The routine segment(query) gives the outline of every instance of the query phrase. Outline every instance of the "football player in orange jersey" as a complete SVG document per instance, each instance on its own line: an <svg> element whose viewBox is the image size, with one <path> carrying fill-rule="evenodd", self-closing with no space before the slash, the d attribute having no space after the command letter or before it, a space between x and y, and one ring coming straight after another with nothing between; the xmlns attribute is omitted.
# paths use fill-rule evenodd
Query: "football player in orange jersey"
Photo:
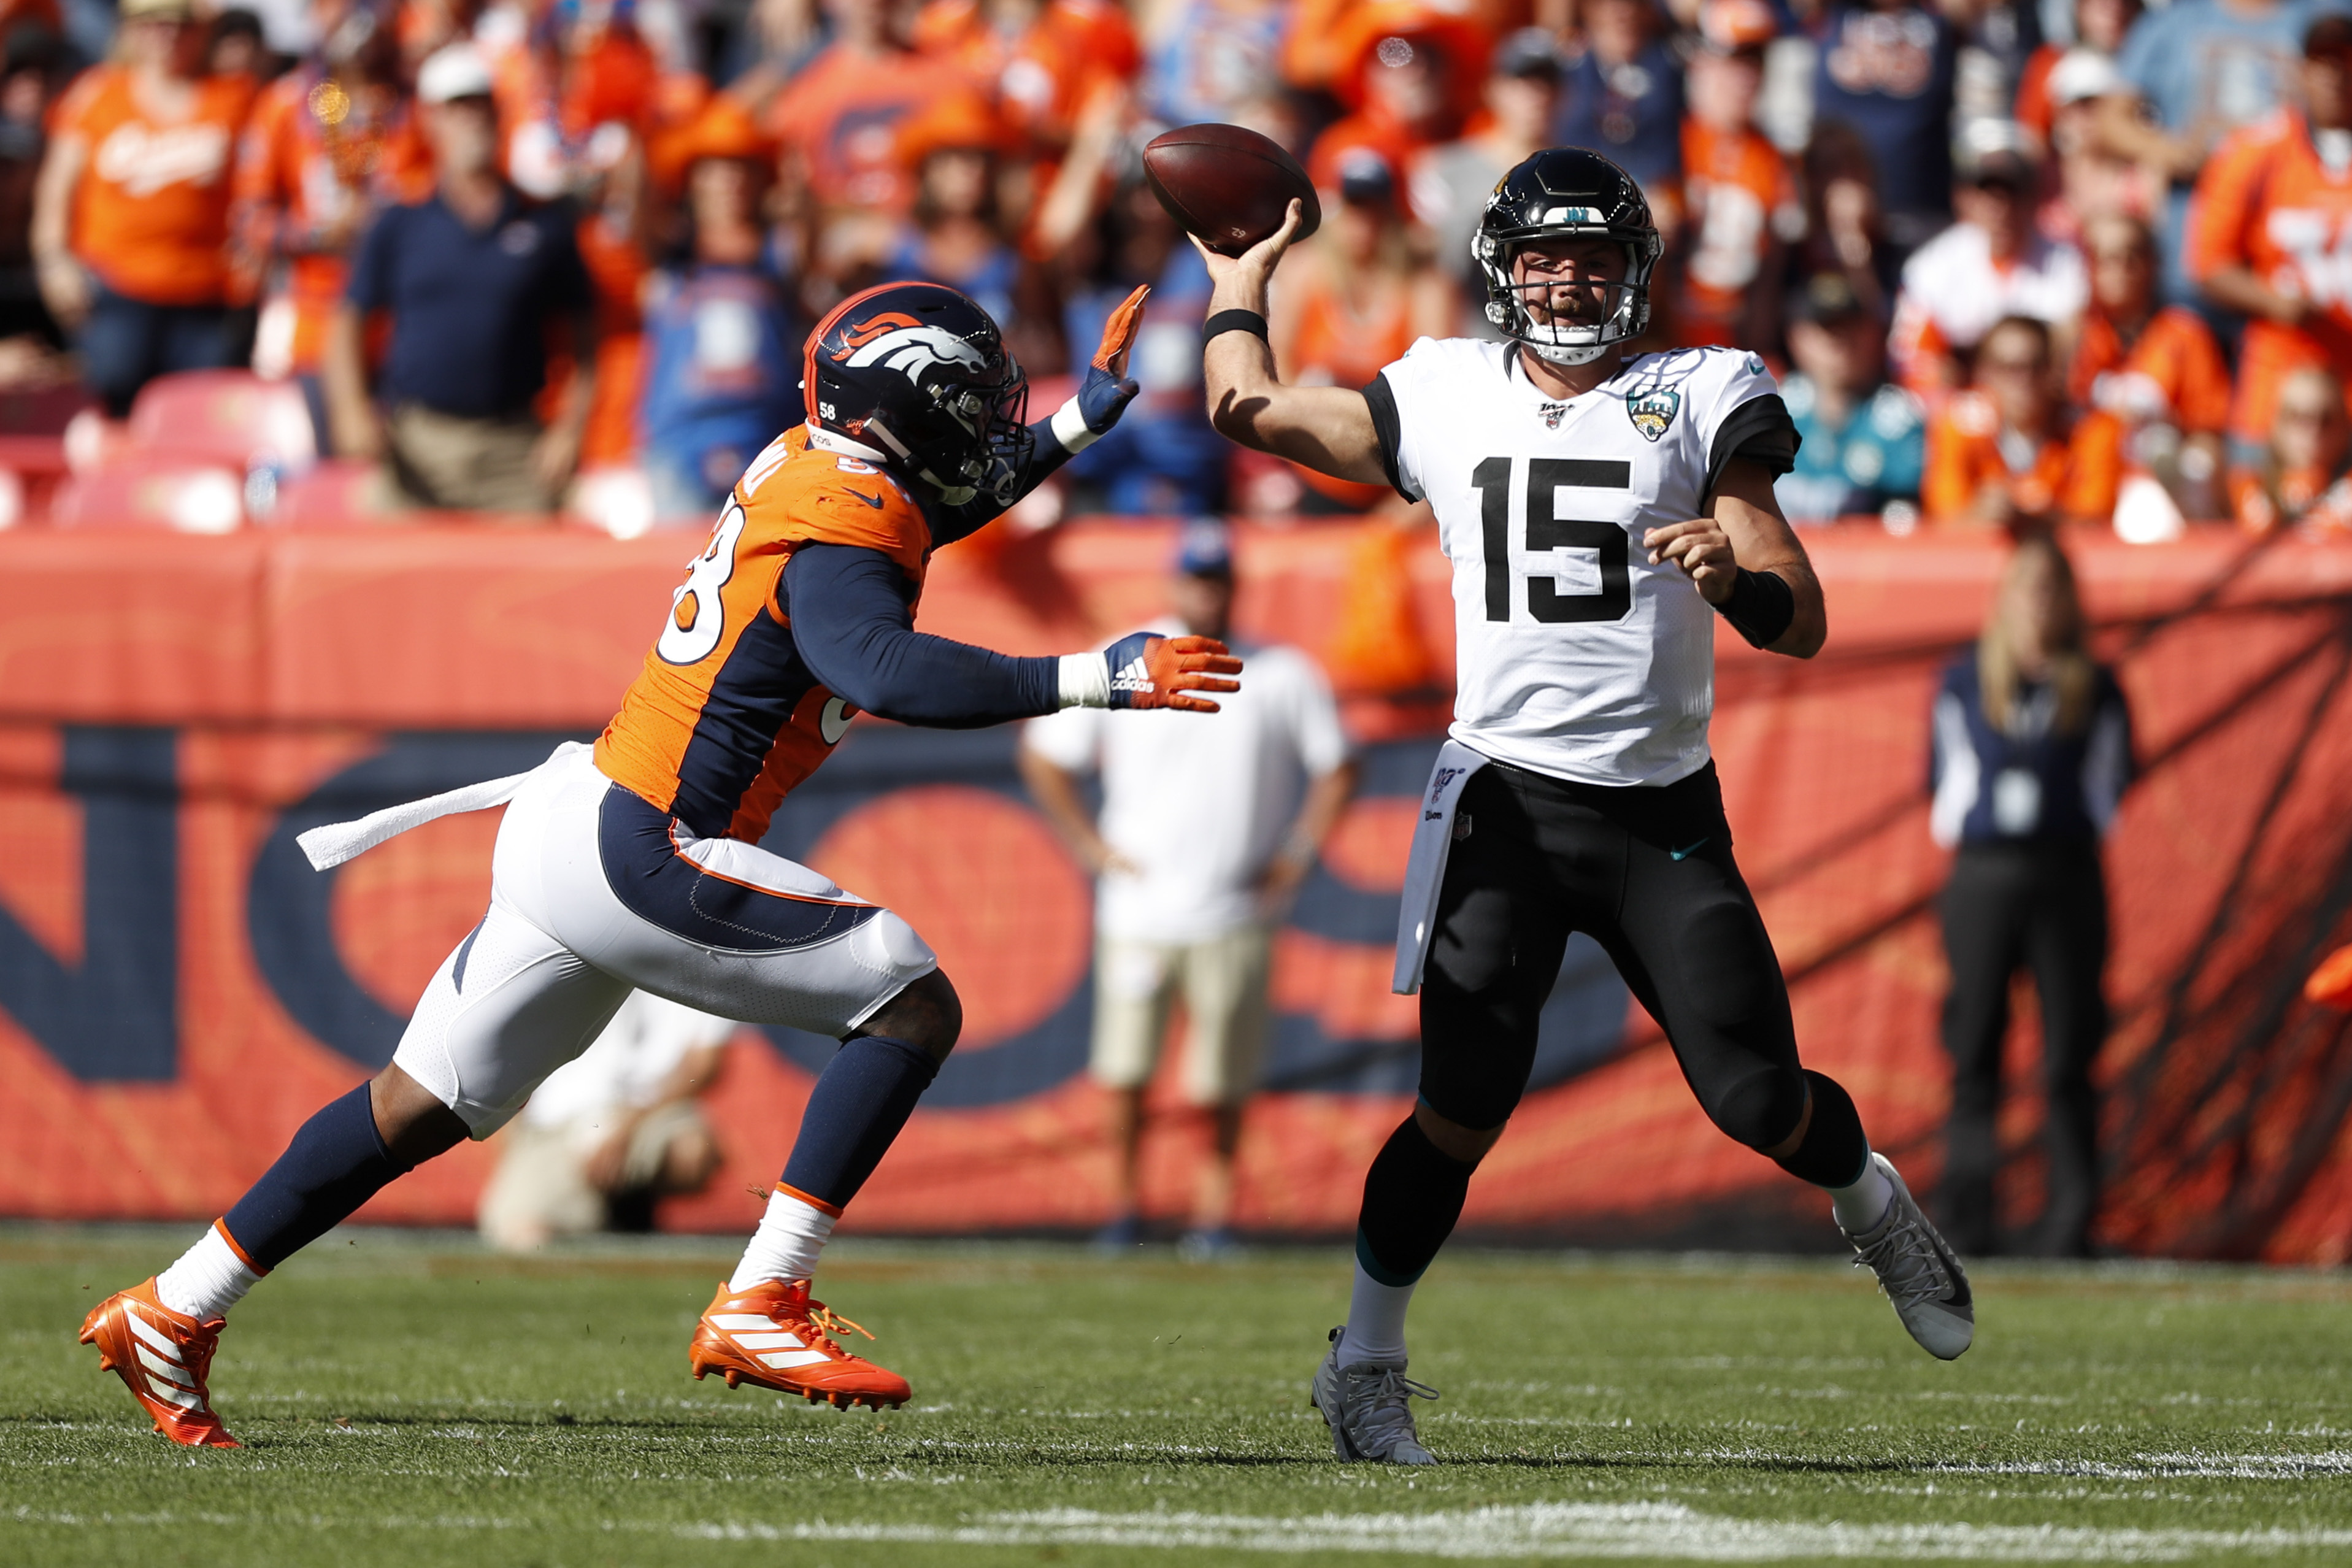
<svg viewBox="0 0 2352 1568"><path fill-rule="evenodd" d="M941 285L899 282L853 296L817 325L803 360L807 422L776 438L740 479L616 716L593 749L568 743L536 770L311 833L304 847L322 868L438 815L512 800L498 835L489 910L434 976L389 1067L308 1121L268 1172L170 1269L98 1305L82 1329L163 1430L184 1445L231 1446L205 1377L227 1310L257 1279L422 1161L501 1127L547 1075L586 1047L635 988L722 1016L828 1033L845 1042L813 1088L791 1155L742 1261L705 1312L690 1348L690 1369L834 1404L895 1406L909 1395L906 1380L842 1348L835 1336L854 1326L809 1297L812 1268L835 1219L877 1164L959 1036L961 1005L930 950L904 920L757 846L780 799L824 762L859 710L931 727L975 727L1077 706L1217 710L1208 692L1237 691L1240 663L1213 638L1136 633L1098 652L1018 659L912 631L930 552L980 528L1112 425L1139 388L1124 374L1147 290L1138 289L1113 315L1078 394L1049 418L1025 426L1026 380L983 310Z"/></svg>

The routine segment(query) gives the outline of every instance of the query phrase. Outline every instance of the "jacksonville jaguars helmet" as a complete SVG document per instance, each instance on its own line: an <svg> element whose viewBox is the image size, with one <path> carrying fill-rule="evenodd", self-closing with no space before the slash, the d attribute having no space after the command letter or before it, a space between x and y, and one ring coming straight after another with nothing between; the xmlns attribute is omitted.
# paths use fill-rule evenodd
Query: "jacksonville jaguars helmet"
<svg viewBox="0 0 2352 1568"><path fill-rule="evenodd" d="M978 303L954 289L926 282L895 282L866 289L845 300L818 323L806 342L803 391L809 425L856 443L935 486L950 504L961 504L981 490L1009 494L1028 464L1034 441L1026 424L1027 379L1003 343L997 325Z"/></svg>
<svg viewBox="0 0 2352 1568"><path fill-rule="evenodd" d="M1491 193L1471 247L1489 289L1485 315L1494 325L1545 360L1571 366L1598 359L1610 345L1637 338L1650 321L1650 280L1662 252L1661 238L1641 188L1626 172L1608 159L1581 148L1539 150L1509 171ZM1624 280L1609 285L1597 319L1574 322L1555 320L1547 297L1551 282L1518 284L1513 275L1516 252L1532 241L1590 237L1622 244L1627 262ZM1546 320L1538 321L1528 307L1531 294Z"/></svg>

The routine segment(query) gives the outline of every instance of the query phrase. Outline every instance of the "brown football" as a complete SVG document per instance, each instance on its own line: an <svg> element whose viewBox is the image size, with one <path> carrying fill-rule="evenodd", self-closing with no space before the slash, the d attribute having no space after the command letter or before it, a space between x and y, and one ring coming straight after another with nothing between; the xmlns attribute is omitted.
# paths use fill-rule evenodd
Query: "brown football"
<svg viewBox="0 0 2352 1568"><path fill-rule="evenodd" d="M1320 210L1316 190L1301 165L1279 144L1258 132L1233 124L1207 122L1172 129L1153 139L1142 152L1145 174L1156 197L1180 226L1221 255L1238 256L1279 229L1291 199L1303 203L1303 220L1297 239L1312 235L1319 225Z"/></svg>

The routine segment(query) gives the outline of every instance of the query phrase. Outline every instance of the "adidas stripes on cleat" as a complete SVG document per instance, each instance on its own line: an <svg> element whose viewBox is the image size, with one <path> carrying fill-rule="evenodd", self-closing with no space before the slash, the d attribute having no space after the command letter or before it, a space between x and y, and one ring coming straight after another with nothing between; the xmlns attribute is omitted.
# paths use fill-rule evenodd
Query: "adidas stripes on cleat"
<svg viewBox="0 0 2352 1568"><path fill-rule="evenodd" d="M690 1347L690 1367L698 1381L715 1372L732 1388L746 1383L845 1408L862 1404L878 1410L902 1405L911 1394L906 1379L846 1351L830 1336L845 1330L874 1336L809 1297L809 1282L769 1280L738 1292L723 1283L701 1319Z"/></svg>
<svg viewBox="0 0 2352 1568"><path fill-rule="evenodd" d="M87 1314L79 1340L100 1349L100 1370L115 1372L154 1422L155 1428L176 1443L192 1447L241 1447L209 1405L207 1373L226 1320L197 1321L161 1304L153 1279L108 1298Z"/></svg>

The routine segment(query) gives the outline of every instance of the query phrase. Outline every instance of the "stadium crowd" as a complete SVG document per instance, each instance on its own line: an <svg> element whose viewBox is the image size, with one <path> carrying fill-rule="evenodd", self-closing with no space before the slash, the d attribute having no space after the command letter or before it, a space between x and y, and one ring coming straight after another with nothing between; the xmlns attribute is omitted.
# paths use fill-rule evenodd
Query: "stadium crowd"
<svg viewBox="0 0 2352 1568"><path fill-rule="evenodd" d="M1145 394L1117 430L1069 466L1070 506L1154 515L1360 511L1396 500L1231 448L1203 418L1198 344L1209 277L1142 181L1139 148L1161 128L1210 119L1251 125L1297 151L1324 193L1327 223L1282 276L1272 337L1286 377L1360 384L1421 334L1489 331L1467 239L1496 176L1536 146L1569 142L1605 152L1641 180L1669 242L1648 346L1738 343L1773 360L1805 444L1780 496L1800 522L1876 514L1892 529L2110 523L2128 538L2164 538L2188 518L2233 516L2248 529L2352 528L2352 16L2315 0L317 0L245 10L171 0L8 0L0 17L0 385L78 375L116 419L159 373L241 363L304 386L323 451L386 460L413 500L551 508L574 471L626 464L646 473L661 517L699 525L753 451L797 416L799 341L817 313L867 282L913 276L959 286L993 312L1033 376L1057 375L1136 282L1156 286L1134 364Z"/></svg>

